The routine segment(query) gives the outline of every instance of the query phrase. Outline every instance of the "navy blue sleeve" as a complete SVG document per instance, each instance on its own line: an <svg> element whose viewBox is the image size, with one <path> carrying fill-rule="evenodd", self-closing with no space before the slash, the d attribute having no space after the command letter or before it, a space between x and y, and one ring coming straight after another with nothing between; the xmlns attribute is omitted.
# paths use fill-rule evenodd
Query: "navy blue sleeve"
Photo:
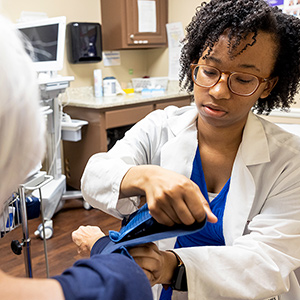
<svg viewBox="0 0 300 300"><path fill-rule="evenodd" d="M96 254L100 254L102 251L107 245L110 241L110 240L109 236L105 236L97 240L93 246L91 251L90 256L92 256Z"/></svg>
<svg viewBox="0 0 300 300"><path fill-rule="evenodd" d="M123 255L115 253L106 255L95 254L89 259L78 260L72 267L64 271L61 275L53 277L54 279L58 280L62 287L64 294L66 300L75 300L79 299L92 300L101 300L99 299L112 300L120 299L129 300L135 299L152 300L152 293L149 281L140 267L131 259Z"/></svg>

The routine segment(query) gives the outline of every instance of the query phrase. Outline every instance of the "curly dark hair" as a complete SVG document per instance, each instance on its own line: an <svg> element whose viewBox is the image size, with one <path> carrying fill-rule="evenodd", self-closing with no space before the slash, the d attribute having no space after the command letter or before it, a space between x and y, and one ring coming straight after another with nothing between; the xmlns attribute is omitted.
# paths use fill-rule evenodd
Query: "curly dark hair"
<svg viewBox="0 0 300 300"><path fill-rule="evenodd" d="M253 34L253 43L245 46L240 52L242 52L255 43L258 31L261 31L272 34L278 47L276 55L277 57L273 71L271 76L279 76L278 82L268 97L258 100L253 109L258 113L268 113L275 108L280 108L286 111L294 101L294 97L298 90L300 77L300 19L296 17L285 14L276 7L272 7L264 0L212 0L208 3L204 3L196 9L196 13L189 24L186 28L187 34L183 41L183 46L180 60L181 68L179 79L180 85L189 92L193 91L193 82L190 64L198 61L206 49L208 50L208 55L224 30L228 30L229 43L228 48L229 54L233 52L243 39L249 34Z"/></svg>

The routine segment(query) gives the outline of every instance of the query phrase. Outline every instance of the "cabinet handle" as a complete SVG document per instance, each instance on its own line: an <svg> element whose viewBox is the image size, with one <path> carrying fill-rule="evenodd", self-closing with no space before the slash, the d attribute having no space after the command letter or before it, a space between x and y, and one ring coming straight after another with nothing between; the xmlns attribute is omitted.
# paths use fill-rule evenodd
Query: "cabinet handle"
<svg viewBox="0 0 300 300"><path fill-rule="evenodd" d="M134 34L132 34L128 37L130 37L130 39L134 39Z"/></svg>

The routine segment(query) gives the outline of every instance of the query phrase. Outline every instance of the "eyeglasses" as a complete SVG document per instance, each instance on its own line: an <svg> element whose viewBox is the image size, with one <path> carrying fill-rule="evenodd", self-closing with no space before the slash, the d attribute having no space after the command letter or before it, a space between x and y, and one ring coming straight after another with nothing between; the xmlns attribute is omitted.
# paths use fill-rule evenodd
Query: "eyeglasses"
<svg viewBox="0 0 300 300"><path fill-rule="evenodd" d="M233 72L223 71L211 66L198 64L191 64L192 74L192 78L195 84L201 87L208 88L215 86L219 81L223 73L224 74L229 75L227 79L227 83L229 90L233 93L237 95L244 96L249 96L255 93L261 83L267 82L271 78L262 78L251 74L239 72Z"/></svg>

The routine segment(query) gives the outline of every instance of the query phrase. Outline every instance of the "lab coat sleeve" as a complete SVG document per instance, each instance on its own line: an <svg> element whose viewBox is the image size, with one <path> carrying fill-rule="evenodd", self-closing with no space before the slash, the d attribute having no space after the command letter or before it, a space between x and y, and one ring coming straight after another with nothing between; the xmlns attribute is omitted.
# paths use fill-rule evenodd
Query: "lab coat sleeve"
<svg viewBox="0 0 300 300"><path fill-rule="evenodd" d="M299 285L296 280L293 271L300 267L300 206L299 197L300 193L299 166L300 156L296 152L294 159L287 163L283 171L274 184L260 212L249 222L246 234L235 239L232 245L216 247L212 246L176 249L177 254L181 257L186 267L188 284L189 300L202 299L200 300L267 299L279 295L284 295L290 288L292 280L298 287L298 291L288 297L283 296L279 299L299 299Z"/></svg>
<svg viewBox="0 0 300 300"><path fill-rule="evenodd" d="M159 159L154 159L156 153L156 149L160 147L161 137L164 133L163 127L166 117L165 111L158 110L151 113L142 120L136 124L126 133L124 138L118 141L112 149L106 153L99 153L92 156L89 160L84 171L81 181L81 188L84 199L92 206L102 210L118 218L122 218L136 210L139 204L139 198L134 197L119 199L119 191L121 182L124 176L132 166L147 164L159 164Z"/></svg>

